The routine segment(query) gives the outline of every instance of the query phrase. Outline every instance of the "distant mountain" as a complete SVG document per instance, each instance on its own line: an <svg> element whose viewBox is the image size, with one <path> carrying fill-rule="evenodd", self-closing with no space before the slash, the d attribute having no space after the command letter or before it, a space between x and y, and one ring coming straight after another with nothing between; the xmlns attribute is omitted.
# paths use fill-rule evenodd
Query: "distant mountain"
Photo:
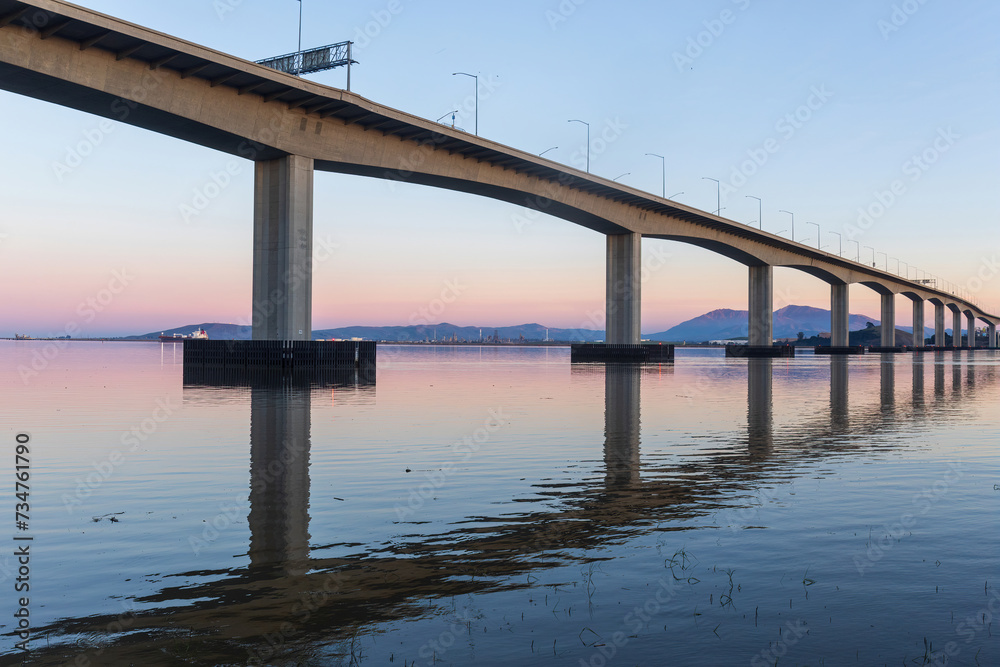
<svg viewBox="0 0 1000 667"><path fill-rule="evenodd" d="M312 339L331 339L363 338L369 340L400 342L459 340L476 341L498 335L501 340L516 340L545 341L547 332L549 341L591 342L604 340L604 330L547 328L537 323L503 327L464 327L446 323L433 325L389 326L384 327L356 326L316 330L312 332ZM187 335L203 327L211 340L245 340L251 338L251 327L233 324L215 323L202 323L126 337L130 339L157 339L161 333L169 335L176 333Z"/></svg>
<svg viewBox="0 0 1000 667"><path fill-rule="evenodd" d="M460 326L447 323L401 326L355 326L313 330L312 339L349 338L396 342L435 341L472 341L485 340L496 334L504 340L544 341L548 331L548 341L591 342L604 340L604 330L547 328L540 324L534 323L503 327ZM717 309L677 325L665 331L643 335L643 339L668 342L680 341L697 342L742 337L747 336L748 310ZM774 312L773 329L775 338L795 338L800 331L807 338L830 330L830 310L805 306L789 305ZM203 327L211 340L247 339L251 338L251 327L234 324L214 323L201 323L162 331L168 335L175 333L188 334ZM849 330L854 331L865 329L867 324L880 325L879 319L863 315L852 314L849 318ZM128 337L134 339L157 339L161 331Z"/></svg>
<svg viewBox="0 0 1000 667"><path fill-rule="evenodd" d="M644 338L657 341L699 341L724 339L747 336L748 322L748 311L744 310L718 309L677 325L663 332L648 334L644 334ZM807 337L823 332L829 332L831 328L830 310L806 306L789 305L774 312L773 319L773 332L775 338L795 338L800 331ZM864 329L869 321L878 326L880 319L852 314L849 318L849 330Z"/></svg>
<svg viewBox="0 0 1000 667"><path fill-rule="evenodd" d="M542 325L535 323L503 327L492 327L460 326L447 323L439 324L377 327L365 326L357 326L318 330L313 331L313 339L346 338L358 337L367 339L402 342L411 341L445 341L454 339L469 341L485 340L497 334L501 340L519 340L522 336L525 341L545 341L547 336L550 341L590 342L604 340L604 330L547 328Z"/></svg>
<svg viewBox="0 0 1000 667"><path fill-rule="evenodd" d="M249 340L251 336L251 327L242 325L222 323L204 323L194 324L139 335L124 337L128 340L158 339L161 334L169 335L178 334L189 335L199 329L205 329L209 339L218 340Z"/></svg>

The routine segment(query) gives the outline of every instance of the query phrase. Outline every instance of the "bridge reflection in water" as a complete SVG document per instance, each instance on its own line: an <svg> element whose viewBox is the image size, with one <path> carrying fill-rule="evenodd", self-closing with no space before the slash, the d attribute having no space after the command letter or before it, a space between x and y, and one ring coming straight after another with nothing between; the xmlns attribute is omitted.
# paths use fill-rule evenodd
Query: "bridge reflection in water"
<svg viewBox="0 0 1000 667"><path fill-rule="evenodd" d="M571 549L593 549L651 529L651 525L694 516L710 516L722 506L735 507L754 487L783 478L798 464L825 454L816 444L846 433L877 433L897 419L896 375L902 363L910 368L911 390L908 411L914 421L952 419L946 404L960 393L969 399L978 389L997 383L994 365L975 366L971 352L962 364L955 359L950 387L946 386L946 365L933 355L886 358L878 365L879 389L877 403L849 406L849 382L852 372L866 370L844 357L829 357L829 413L799 414L795 428L775 424L775 360L763 358L727 362L730 369L746 363L746 438L730 440L731 446L676 465L674 470L644 466L640 458L642 389L644 380L676 372L674 368L594 363L571 370L574 375L604 374L604 473L602 481L568 493L559 507L491 518L469 517L464 521L489 521L489 529L467 529L460 520L434 539L400 540L374 548L365 558L315 558L310 552L310 439L312 403L319 388L309 383L250 384L249 566L243 569L186 572L174 575L188 582L136 600L151 609L129 617L126 634L107 634L101 657L106 664L140 661L153 652L175 653L181 645L205 661L227 661L234 655L266 663L276 652L306 650L321 643L334 653L365 625L422 617L430 600L524 587L524 574L565 564ZM59 643L60 635L103 633L121 619L112 615L64 620L48 630L52 645L37 651L38 655L66 661L79 653L74 647ZM374 387L356 375L325 384L322 391L374 397ZM927 366L933 366L934 399L925 401L924 378ZM840 444L826 453L840 456L851 447ZM196 392L200 387L187 385L184 392ZM295 625L287 626L294 609Z"/></svg>

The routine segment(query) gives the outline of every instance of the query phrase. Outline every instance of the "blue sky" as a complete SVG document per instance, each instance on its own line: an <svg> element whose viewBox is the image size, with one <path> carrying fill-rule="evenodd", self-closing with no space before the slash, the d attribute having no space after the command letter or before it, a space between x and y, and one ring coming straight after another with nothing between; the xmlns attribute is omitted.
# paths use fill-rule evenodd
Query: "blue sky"
<svg viewBox="0 0 1000 667"><path fill-rule="evenodd" d="M722 215L748 224L756 220L761 197L764 230L786 234L794 211L796 238L819 242L838 252L837 231L844 235L844 254L869 257L896 270L897 260L965 287L994 312L1000 309L999 165L1000 4L986 2L851 0L835 3L740 0L652 2L522 1L466 3L304 1L303 43L307 48L353 38L356 44L352 91L379 103L434 120L456 108L471 108L473 80L451 72L474 72L493 83L480 89L479 134L530 152L572 165L583 154L586 128L568 119L588 120L595 136L605 127L618 128L607 144L592 144L591 171L659 195L662 164L648 152L666 155L666 194L688 205L715 210L716 178L723 182ZM236 162L232 183L191 223L178 210L235 158L127 126L115 125L70 173L57 168L100 124L99 118L0 92L0 109L8 129L0 172L7 209L0 223L0 318L8 330L45 335L75 321L89 334L136 333L205 321L238 321L250 311L252 164ZM491 326L536 321L553 327L589 326L604 297L604 237L546 215L518 227L518 207L462 194L342 175L316 174L315 233L335 250L316 270L313 326L403 324L456 284L459 288L438 319L464 325ZM86 0L78 4L252 60L295 50L299 4L294 0L175 0L169 3ZM643 249L651 269L643 288L643 332L655 332L716 307L746 308L746 267L698 248L647 239ZM829 307L828 286L793 269L776 272L775 308L791 303ZM91 317L79 308L107 288L114 271L125 271L128 285ZM860 285L851 287L852 312L878 315L877 295ZM343 70L309 77L342 88ZM909 322L909 302L898 296L899 322ZM471 132L473 113L461 112L456 123Z"/></svg>

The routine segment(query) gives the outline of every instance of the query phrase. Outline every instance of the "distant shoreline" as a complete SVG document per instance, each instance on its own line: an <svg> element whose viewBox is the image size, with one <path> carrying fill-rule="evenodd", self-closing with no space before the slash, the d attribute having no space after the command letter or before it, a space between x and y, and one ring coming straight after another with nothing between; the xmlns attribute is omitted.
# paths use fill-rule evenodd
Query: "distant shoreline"
<svg viewBox="0 0 1000 667"><path fill-rule="evenodd" d="M386 345L435 346L442 347L453 346L488 347L567 347L581 342L561 341L525 341L498 343L469 341L465 342L437 341L374 341L379 344ZM161 341L154 339L115 338L41 338L17 339L10 337L0 337L4 341L27 342L104 342L127 343L153 343L173 345L184 342L180 340L174 341ZM676 347L697 348L723 348L726 346L699 343L695 344L669 343L657 341L643 341L647 345L670 344ZM343 338L337 341L345 342Z"/></svg>

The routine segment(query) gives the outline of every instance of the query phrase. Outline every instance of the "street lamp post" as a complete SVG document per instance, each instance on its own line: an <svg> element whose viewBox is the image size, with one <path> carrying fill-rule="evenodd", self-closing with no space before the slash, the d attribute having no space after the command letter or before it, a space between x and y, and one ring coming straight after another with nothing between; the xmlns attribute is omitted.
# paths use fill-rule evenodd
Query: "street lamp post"
<svg viewBox="0 0 1000 667"><path fill-rule="evenodd" d="M762 229L762 202L761 198L755 196L749 195L745 195L746 198L752 198L758 201L759 214L758 217L759 229L763 230Z"/></svg>
<svg viewBox="0 0 1000 667"><path fill-rule="evenodd" d="M683 192L684 191L673 194L668 199L672 200L676 197L685 193Z"/></svg>
<svg viewBox="0 0 1000 667"><path fill-rule="evenodd" d="M647 153L644 155L657 157L661 159L661 171L662 183L661 196L665 198L665 157L661 155L653 153Z"/></svg>
<svg viewBox="0 0 1000 667"><path fill-rule="evenodd" d="M454 115L459 111L457 110L452 110L443 115L438 119L434 122L439 122L450 114L452 115L452 125L454 128Z"/></svg>
<svg viewBox="0 0 1000 667"><path fill-rule="evenodd" d="M904 262L900 263L904 265L905 277L908 281L909 279L909 267L908 263Z"/></svg>
<svg viewBox="0 0 1000 667"><path fill-rule="evenodd" d="M900 261L896 258L894 258L890 257L889 259L895 260L896 264L895 271L896 275L900 275L899 274Z"/></svg>
<svg viewBox="0 0 1000 667"><path fill-rule="evenodd" d="M590 160L590 124L584 121L576 119L571 119L566 122L577 122L586 125L587 129L587 147L586 170L589 174Z"/></svg>
<svg viewBox="0 0 1000 667"><path fill-rule="evenodd" d="M717 206L716 213L717 215L721 213L721 185L719 180L714 178L708 177L702 177L702 180L710 180L716 182L717 186Z"/></svg>
<svg viewBox="0 0 1000 667"><path fill-rule="evenodd" d="M856 245L856 262L860 264L860 245L859 241L851 239L850 238L849 242L854 242Z"/></svg>
<svg viewBox="0 0 1000 667"><path fill-rule="evenodd" d="M820 226L818 223L810 222L806 222L807 225L813 225L817 227L817 247L819 250L820 243L820 239L821 233Z"/></svg>
<svg viewBox="0 0 1000 667"><path fill-rule="evenodd" d="M875 252L873 247L867 246L863 246L864 248L872 250L872 266L875 267Z"/></svg>
<svg viewBox="0 0 1000 667"><path fill-rule="evenodd" d="M832 231L827 232L838 236L839 244L839 248L838 255L842 257L842 234L838 232Z"/></svg>
<svg viewBox="0 0 1000 667"><path fill-rule="evenodd" d="M543 156L546 153L552 150L558 149L558 146L554 146L554 147L549 148L539 154L539 156Z"/></svg>
<svg viewBox="0 0 1000 667"><path fill-rule="evenodd" d="M779 210L779 212L783 212L788 213L791 217L791 239L794 243L795 238L794 233L794 215L792 212L785 210Z"/></svg>
<svg viewBox="0 0 1000 667"><path fill-rule="evenodd" d="M880 254L884 255L885 259L885 271L888 272L888 257L887 253L883 252L879 252L876 254ZM873 264L875 260L875 259L874 255L873 258Z"/></svg>
<svg viewBox="0 0 1000 667"><path fill-rule="evenodd" d="M478 75L469 74L464 72L456 72L452 75L462 75L470 77L475 80L475 135L478 136L478 104L479 98Z"/></svg>
<svg viewBox="0 0 1000 667"><path fill-rule="evenodd" d="M612 180L616 182L621 178L627 175L630 175L630 172L626 172L618 176L613 179Z"/></svg>

